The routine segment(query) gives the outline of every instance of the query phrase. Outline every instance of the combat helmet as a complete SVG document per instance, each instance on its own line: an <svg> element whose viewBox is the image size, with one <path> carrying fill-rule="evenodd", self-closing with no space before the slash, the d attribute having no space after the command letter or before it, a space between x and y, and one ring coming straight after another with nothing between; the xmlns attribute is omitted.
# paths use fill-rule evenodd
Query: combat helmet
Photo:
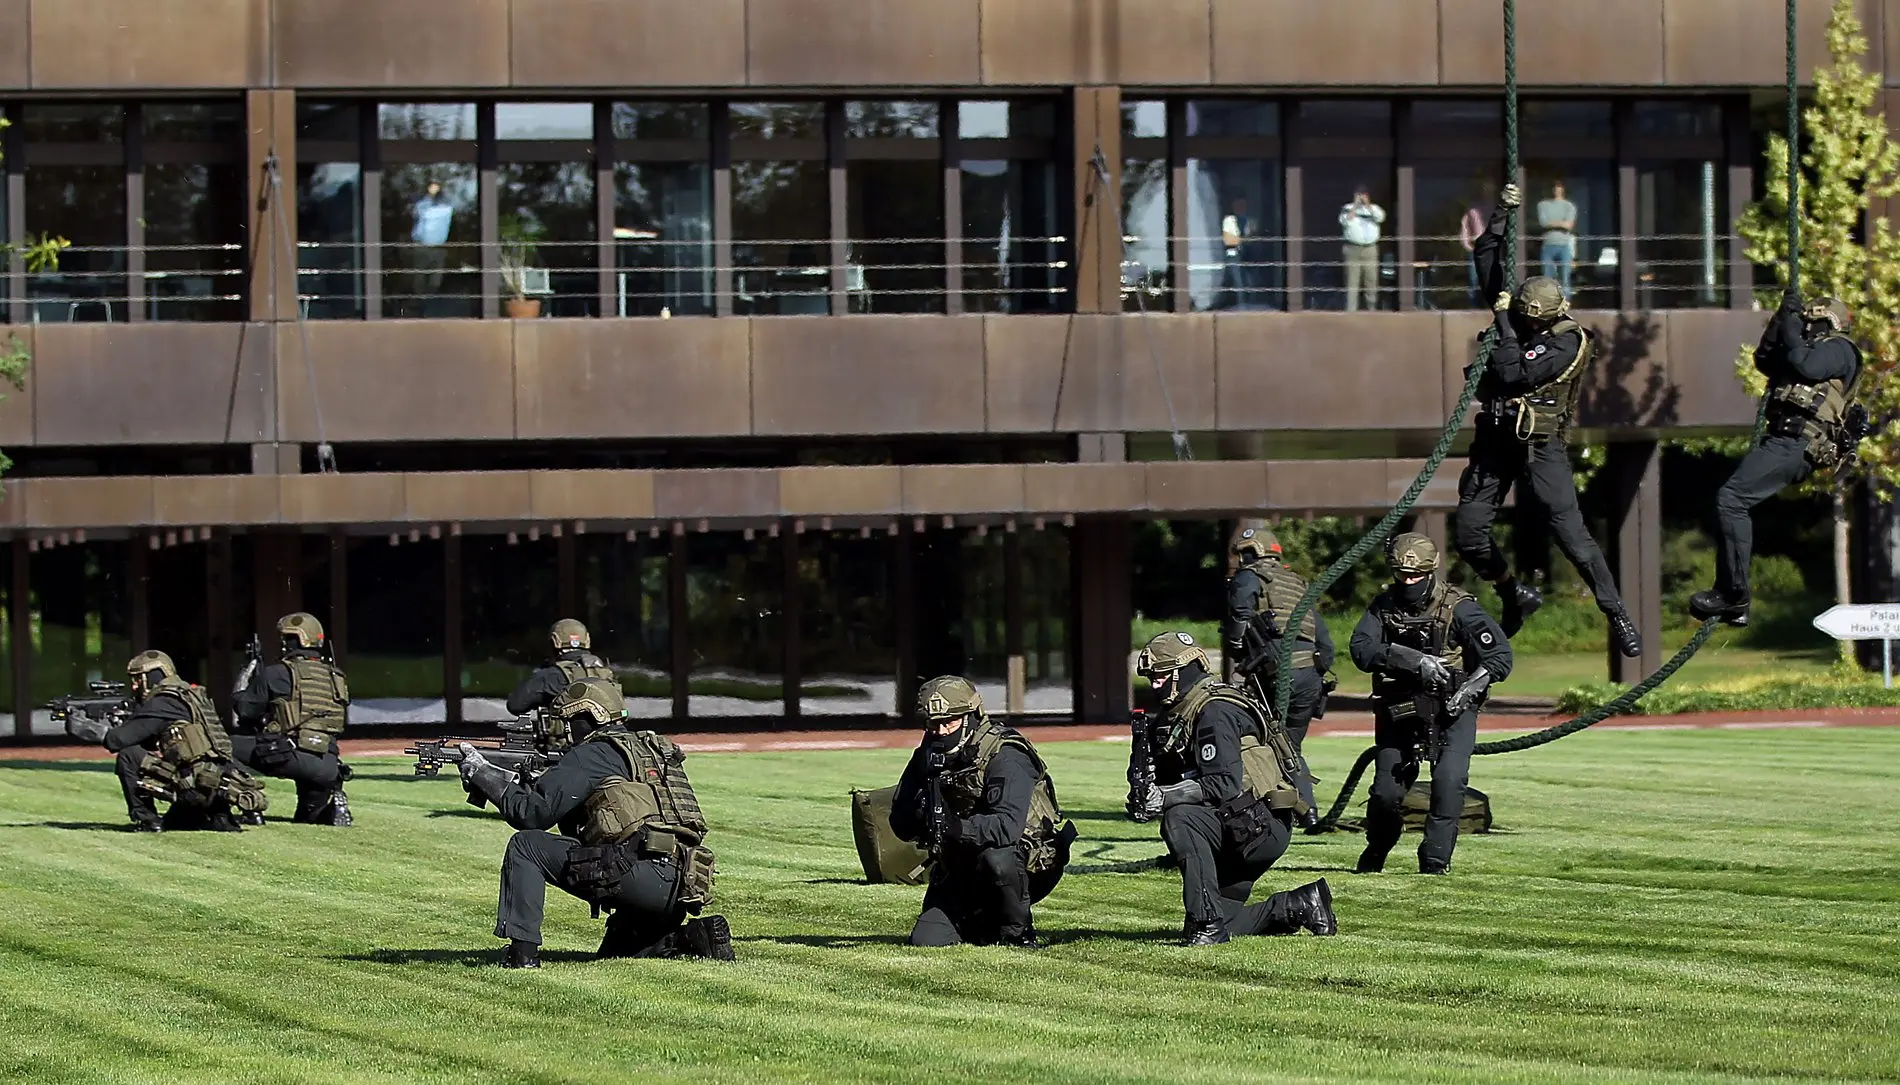
<svg viewBox="0 0 1900 1085"><path fill-rule="evenodd" d="M933 725L942 721L974 715L980 719L987 717L979 692L972 682L961 676L947 675L931 679L920 687L916 703L916 712Z"/></svg>
<svg viewBox="0 0 1900 1085"><path fill-rule="evenodd" d="M305 612L297 612L281 618L277 625L277 632L287 640L294 637L300 647L310 649L320 646L324 640L325 634L322 624L312 615Z"/></svg>
<svg viewBox="0 0 1900 1085"><path fill-rule="evenodd" d="M1211 670L1207 654L1187 632L1164 632L1149 641L1137 656L1136 672L1155 687L1159 701L1164 706L1170 706L1182 695L1180 683L1172 680L1176 673L1194 663L1199 663L1204 670Z"/></svg>
<svg viewBox="0 0 1900 1085"><path fill-rule="evenodd" d="M550 630L550 637L553 648L557 652L586 649L591 649L591 637L585 625L577 620L564 618L554 623Z"/></svg>
<svg viewBox="0 0 1900 1085"><path fill-rule="evenodd" d="M1539 275L1529 277L1519 286L1513 302L1513 308L1525 317L1536 320L1553 321L1569 312L1569 301L1558 281L1548 276Z"/></svg>
<svg viewBox="0 0 1900 1085"><path fill-rule="evenodd" d="M1427 536L1413 531L1393 537L1388 543L1386 549L1387 560L1394 573L1402 577L1418 576L1433 573L1439 568L1440 557L1437 545Z"/></svg>
<svg viewBox="0 0 1900 1085"><path fill-rule="evenodd" d="M600 678L584 678L570 684L565 691L557 710L560 716L567 719L582 715L589 717L597 727L625 719L628 715L622 691L615 683Z"/></svg>
<svg viewBox="0 0 1900 1085"><path fill-rule="evenodd" d="M1272 556L1277 558L1283 555L1282 546L1276 535L1266 527L1244 529L1232 544L1232 551L1244 564Z"/></svg>
<svg viewBox="0 0 1900 1085"><path fill-rule="evenodd" d="M1810 324L1830 324L1831 334L1846 334L1852 326L1852 312L1840 299L1828 296L1819 296L1807 302L1803 311L1804 320Z"/></svg>
<svg viewBox="0 0 1900 1085"><path fill-rule="evenodd" d="M126 671L135 689L142 694L147 693L159 683L147 681L150 672L159 671L160 682L179 677L174 662L168 654L157 650L146 650L132 657L127 664Z"/></svg>

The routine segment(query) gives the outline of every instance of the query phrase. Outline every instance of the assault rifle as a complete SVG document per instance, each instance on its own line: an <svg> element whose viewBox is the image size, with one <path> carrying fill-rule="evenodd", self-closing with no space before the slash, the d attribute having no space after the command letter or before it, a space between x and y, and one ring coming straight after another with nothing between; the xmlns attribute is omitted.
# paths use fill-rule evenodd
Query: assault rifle
<svg viewBox="0 0 1900 1085"><path fill-rule="evenodd" d="M946 762L945 755L940 751L934 750L928 755L926 763L928 775L926 787L926 828L929 838L929 854L934 861L942 855L943 849L946 815L946 806L942 778Z"/></svg>
<svg viewBox="0 0 1900 1085"><path fill-rule="evenodd" d="M127 683L94 681L88 683L88 695L70 694L55 698L49 705L52 720L74 737L93 742L99 741L98 736L82 733L75 727L98 733L101 726L107 729L123 721L130 713L129 692Z"/></svg>
<svg viewBox="0 0 1900 1085"><path fill-rule="evenodd" d="M512 773L523 786L529 785L562 758L563 750L550 748L545 728L534 717L525 717L511 723L502 723L503 736L499 738L450 737L418 741L403 752L417 757L414 772L417 778L435 778L445 764L460 765L464 759L459 747L466 743L481 754L484 760ZM482 807L487 801L480 795L471 791L466 798L471 805Z"/></svg>
<svg viewBox="0 0 1900 1085"><path fill-rule="evenodd" d="M1268 615L1259 614L1243 628L1242 641L1243 655L1236 663L1235 673L1241 677L1245 689L1265 711L1268 719L1276 719L1276 698L1267 684L1269 676L1277 672L1278 652L1276 641L1268 637L1258 623Z"/></svg>
<svg viewBox="0 0 1900 1085"><path fill-rule="evenodd" d="M1131 819L1142 823L1153 819L1154 815L1146 806L1147 798L1155 788L1156 774L1152 743L1152 724L1145 709L1135 709L1131 714L1131 753L1128 777L1130 789L1127 810Z"/></svg>

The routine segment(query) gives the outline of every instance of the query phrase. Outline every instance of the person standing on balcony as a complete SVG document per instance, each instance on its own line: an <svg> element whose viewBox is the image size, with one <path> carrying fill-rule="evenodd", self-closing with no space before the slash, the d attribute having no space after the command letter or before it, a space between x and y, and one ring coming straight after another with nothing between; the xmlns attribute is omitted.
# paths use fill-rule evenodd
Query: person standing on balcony
<svg viewBox="0 0 1900 1085"><path fill-rule="evenodd" d="M1338 219L1343 231L1342 249L1345 272L1345 309L1354 312L1362 295L1367 309L1377 309L1379 265L1378 244L1386 214L1383 208L1371 200L1367 186L1362 184L1356 187L1353 200L1342 208Z"/></svg>
<svg viewBox="0 0 1900 1085"><path fill-rule="evenodd" d="M1246 246L1252 238L1254 229L1245 198L1238 198L1233 201L1231 213L1222 218L1221 233L1224 255L1225 287L1228 293L1228 306L1234 308L1244 308L1257 299L1252 298L1252 268L1246 263Z"/></svg>
<svg viewBox="0 0 1900 1085"><path fill-rule="evenodd" d="M453 220L454 206L443 193L441 183L430 180L424 196L414 204L411 240L414 246L411 256L415 270L415 290L417 305L438 292L443 280L447 257L446 248Z"/></svg>
<svg viewBox="0 0 1900 1085"><path fill-rule="evenodd" d="M1539 201L1537 208L1538 227L1543 231L1541 262L1543 275L1558 282L1567 298L1571 295L1577 244L1575 232L1578 214L1576 205L1567 199L1564 184L1560 181L1553 184L1550 198Z"/></svg>

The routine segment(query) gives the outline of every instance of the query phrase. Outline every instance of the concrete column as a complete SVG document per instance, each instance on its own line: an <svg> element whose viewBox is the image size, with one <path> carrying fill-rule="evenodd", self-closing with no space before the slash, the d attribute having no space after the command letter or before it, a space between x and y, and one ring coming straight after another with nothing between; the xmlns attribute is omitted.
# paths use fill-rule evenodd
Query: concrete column
<svg viewBox="0 0 1900 1085"><path fill-rule="evenodd" d="M802 710L802 603L798 564L801 537L789 521L782 525L780 536L783 586L781 613L781 663L784 717L788 724L799 720Z"/></svg>
<svg viewBox="0 0 1900 1085"><path fill-rule="evenodd" d="M690 718L689 683L691 665L689 627L689 610L686 596L688 556L687 541L683 533L675 531L670 542L668 574L668 598L671 659L671 684L674 720L683 723Z"/></svg>
<svg viewBox="0 0 1900 1085"><path fill-rule="evenodd" d="M1643 639L1643 655L1633 660L1618 655L1613 646L1608 650L1611 678L1631 684L1657 669L1662 662L1661 565L1662 533L1660 451L1656 441L1610 443L1604 472L1610 488L1612 529L1609 535L1607 556L1622 595Z"/></svg>
<svg viewBox="0 0 1900 1085"><path fill-rule="evenodd" d="M1073 220L1074 254L1077 262L1075 312L1119 312L1121 308L1121 225L1118 219L1121 177L1121 93L1119 87L1077 87L1073 99ZM1096 176L1092 163L1099 147L1109 175L1104 179Z"/></svg>
<svg viewBox="0 0 1900 1085"><path fill-rule="evenodd" d="M1416 515L1414 530L1429 537L1438 548L1441 555L1441 561L1448 561L1451 555L1448 532L1448 514L1442 510L1424 510Z"/></svg>
<svg viewBox="0 0 1900 1085"><path fill-rule="evenodd" d="M1012 531L1004 535L1004 586L1006 681L1006 713L1013 717L1020 717L1025 709L1027 676L1025 646L1024 557L1020 533Z"/></svg>
<svg viewBox="0 0 1900 1085"><path fill-rule="evenodd" d="M17 535L11 542L11 572L9 618L13 683L14 740L24 744L30 737L34 699L32 689L33 669L30 568L29 544L26 538Z"/></svg>
<svg viewBox="0 0 1900 1085"><path fill-rule="evenodd" d="M231 536L228 528L217 528L205 544L206 668L203 674L195 677L205 685L220 713L229 718L231 713L232 688L236 676L233 657L236 647L233 624L233 557ZM270 579L261 572L266 557L263 546L253 546L253 562L260 585ZM275 636L263 636L267 654L274 649ZM266 601L261 594L255 603L260 613Z"/></svg>
<svg viewBox="0 0 1900 1085"><path fill-rule="evenodd" d="M1077 722L1102 723L1126 721L1130 706L1127 666L1132 615L1132 522L1125 514L1079 517L1072 534L1073 615L1071 628L1075 654L1074 683L1074 711Z"/></svg>
<svg viewBox="0 0 1900 1085"><path fill-rule="evenodd" d="M444 619L443 650L443 685L446 723L452 726L462 723L462 699L461 676L463 660L463 582L462 537L452 534L443 540L442 550Z"/></svg>
<svg viewBox="0 0 1900 1085"><path fill-rule="evenodd" d="M294 241L297 232L295 91L289 90L251 90L246 92L247 138L247 188L252 197L247 200L247 238L251 247L248 265L252 270L248 287L250 320L257 321L295 321L298 310ZM269 165L274 153L282 192L271 191Z"/></svg>

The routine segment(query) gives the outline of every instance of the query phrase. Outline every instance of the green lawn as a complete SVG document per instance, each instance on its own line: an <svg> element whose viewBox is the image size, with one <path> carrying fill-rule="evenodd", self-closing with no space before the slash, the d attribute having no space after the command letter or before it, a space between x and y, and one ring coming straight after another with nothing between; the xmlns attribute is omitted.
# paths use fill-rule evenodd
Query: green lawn
<svg viewBox="0 0 1900 1085"><path fill-rule="evenodd" d="M1720 631L1670 681L1675 686L1722 682L1760 674L1800 677L1827 674L1835 658L1833 650L1781 651L1725 645L1724 634ZM1554 698L1574 686L1605 681L1608 674L1605 652L1519 652L1510 679L1494 688L1501 696ZM1344 659L1336 671L1344 691L1366 693L1370 691L1370 678ZM1685 638L1671 638L1664 646L1666 653L1673 653Z"/></svg>
<svg viewBox="0 0 1900 1085"><path fill-rule="evenodd" d="M1450 879L1349 876L1356 837L1299 838L1262 892L1325 874L1335 883L1341 937L1253 939L1195 952L1167 944L1180 925L1179 882L1168 874L1072 876L1037 913L1054 947L1037 956L999 949L913 951L901 945L921 890L859 884L843 793L893 777L903 751L694 756L689 764L716 829L722 910L732 919L740 962L588 962L600 929L571 898L552 899L543 971L510 974L488 966L499 945L489 934L503 824L467 809L450 781L414 782L401 762L366 763L351 791L361 827L346 832L278 823L240 835L127 835L109 765L0 763L0 1079L35 1082L559 1082L829 1080L1032 1082L1891 1080L1900 1076L1900 837L1891 828L1900 728L1813 731L1591 732L1533 752L1480 760L1474 781L1492 793L1503 832L1465 840ZM1155 831L1119 820L1123 748L1091 742L1046 750L1091 859L1151 855ZM1359 743L1334 738L1310 744L1328 799Z"/></svg>

